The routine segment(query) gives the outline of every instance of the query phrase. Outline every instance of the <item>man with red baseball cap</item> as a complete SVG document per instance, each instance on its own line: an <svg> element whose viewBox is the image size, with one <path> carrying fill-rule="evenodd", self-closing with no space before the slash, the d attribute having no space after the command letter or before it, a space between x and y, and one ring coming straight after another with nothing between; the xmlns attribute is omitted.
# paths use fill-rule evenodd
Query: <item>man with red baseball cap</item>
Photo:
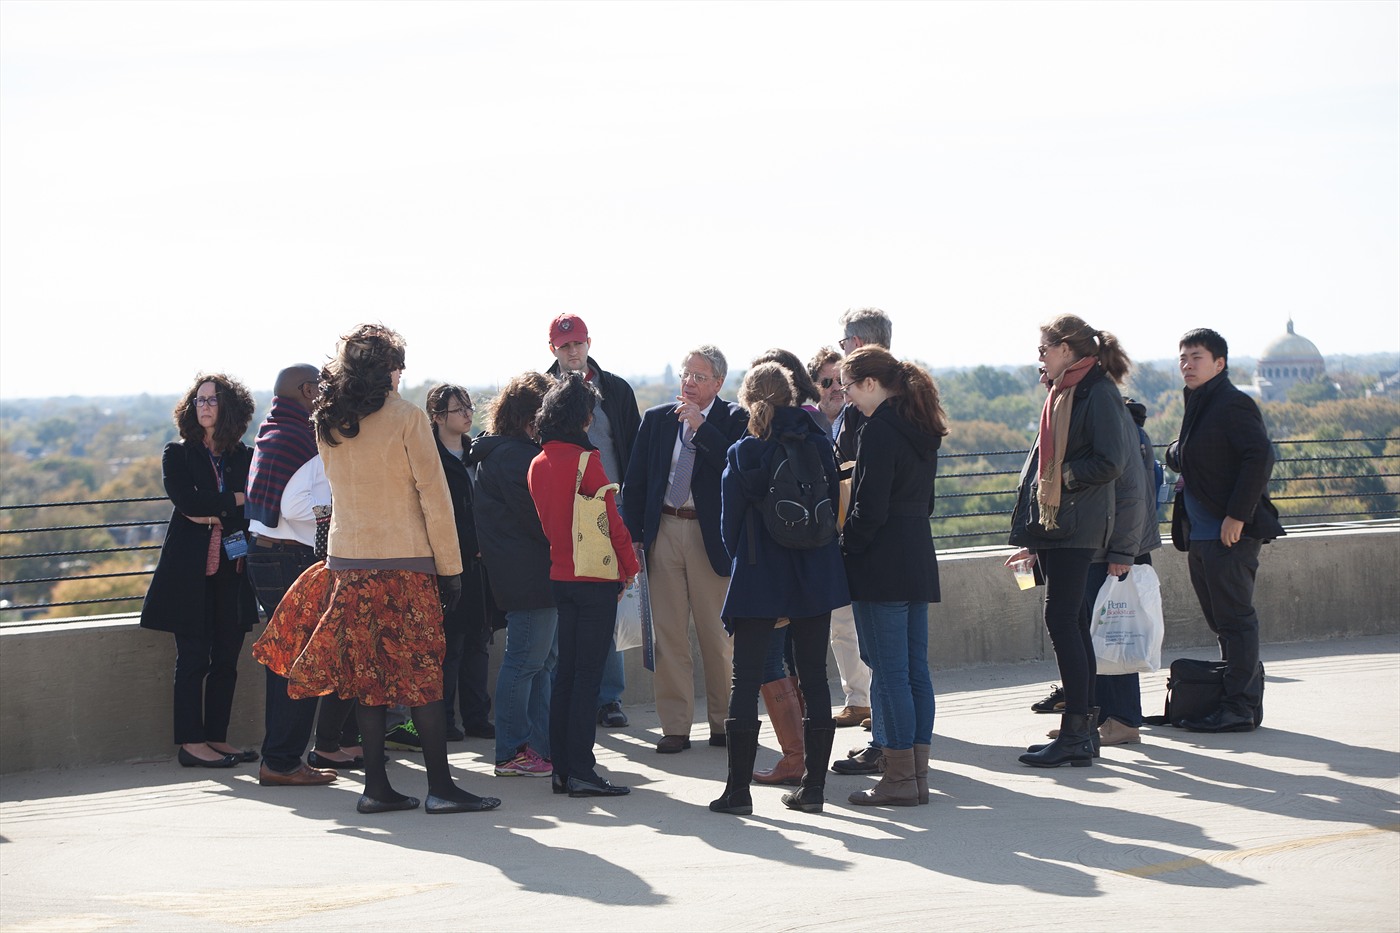
<svg viewBox="0 0 1400 933"><path fill-rule="evenodd" d="M565 371L581 372L599 392L601 399L587 432L590 442L597 448L609 482L621 483L641 421L640 414L633 389L627 381L602 369L590 355L591 343L587 326L577 314L563 312L552 320L549 331L549 347L556 360L547 372L554 377ZM613 649L606 664L600 689L598 724L612 728L628 726L628 720L620 704L625 684L622 654Z"/></svg>

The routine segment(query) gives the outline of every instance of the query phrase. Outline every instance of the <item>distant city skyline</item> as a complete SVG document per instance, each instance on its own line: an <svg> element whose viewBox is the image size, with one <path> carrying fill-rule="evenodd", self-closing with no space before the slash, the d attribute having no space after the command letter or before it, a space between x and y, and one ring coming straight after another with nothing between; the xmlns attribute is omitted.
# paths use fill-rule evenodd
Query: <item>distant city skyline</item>
<svg viewBox="0 0 1400 933"><path fill-rule="evenodd" d="M880 306L894 318L894 353L940 368L1034 363L1038 324L1066 310L1117 334L1135 359L1171 359L1181 332L1202 325L1222 331L1236 357L1258 357L1290 319L1329 356L1400 349L1400 4L1362 2L641 4L32 2L8 0L0 33L0 399L179 392L199 369L228 371L252 386L268 386L284 364L325 362L341 332L376 319L405 334L410 384L436 379L488 386L548 363L547 322L565 309L586 319L600 364L619 373L658 373L699 342L719 345L735 370L772 345L806 356L841 336L836 319L847 307Z"/></svg>

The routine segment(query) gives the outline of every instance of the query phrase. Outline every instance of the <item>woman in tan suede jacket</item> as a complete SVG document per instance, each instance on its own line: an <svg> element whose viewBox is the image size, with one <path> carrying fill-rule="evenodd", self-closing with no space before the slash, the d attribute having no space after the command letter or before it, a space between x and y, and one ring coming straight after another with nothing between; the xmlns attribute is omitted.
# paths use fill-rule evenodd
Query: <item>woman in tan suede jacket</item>
<svg viewBox="0 0 1400 933"><path fill-rule="evenodd" d="M290 696L316 696L332 691L359 700L358 717L365 757L365 788L357 807L362 814L415 809L419 800L396 792L387 780L384 751L386 706L408 705L422 744L429 785L426 808L430 814L492 810L501 801L472 795L453 784L447 761L442 671L444 652L443 611L460 597L462 564L450 496L429 423L421 411L396 393L405 358L402 337L381 325L361 325L342 339L335 359L321 372L321 392L311 415L334 503L326 564L306 571L283 600L255 654L275 670L284 665Z"/></svg>

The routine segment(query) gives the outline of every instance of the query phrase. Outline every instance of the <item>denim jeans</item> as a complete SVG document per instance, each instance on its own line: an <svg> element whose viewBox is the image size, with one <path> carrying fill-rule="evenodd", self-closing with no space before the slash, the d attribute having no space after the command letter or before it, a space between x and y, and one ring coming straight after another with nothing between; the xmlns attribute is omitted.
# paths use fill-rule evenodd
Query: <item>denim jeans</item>
<svg viewBox="0 0 1400 933"><path fill-rule="evenodd" d="M761 683L769 683L789 676L789 669L796 670L795 662L791 655L790 647L792 626L790 624L781 628L772 628L763 665ZM829 630L829 613L828 615L828 632Z"/></svg>
<svg viewBox="0 0 1400 933"><path fill-rule="evenodd" d="M550 744L555 776L598 781L593 748L596 734L597 700L604 666L611 647L617 608L618 584L610 582L557 581L551 581L558 614L558 660L550 706Z"/></svg>
<svg viewBox="0 0 1400 933"><path fill-rule="evenodd" d="M930 743L935 713L935 700L928 664L928 603L856 601L852 605L862 659L872 669L872 731L881 747L899 750Z"/></svg>
<svg viewBox="0 0 1400 933"><path fill-rule="evenodd" d="M612 703L620 703L625 686L624 654L612 647L606 662L598 698L598 704L599 708Z"/></svg>
<svg viewBox="0 0 1400 933"><path fill-rule="evenodd" d="M550 759L549 713L553 678L558 658L557 639L558 614L556 608L506 611L508 623L504 656L498 672L495 696L496 716L496 762L504 762L515 756L520 746L527 744L543 758Z"/></svg>

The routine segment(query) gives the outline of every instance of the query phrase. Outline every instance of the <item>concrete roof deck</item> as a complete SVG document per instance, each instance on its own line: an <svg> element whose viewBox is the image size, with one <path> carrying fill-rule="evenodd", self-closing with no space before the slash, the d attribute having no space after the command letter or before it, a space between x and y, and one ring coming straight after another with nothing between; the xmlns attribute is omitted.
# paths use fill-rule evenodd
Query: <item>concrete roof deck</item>
<svg viewBox="0 0 1400 933"><path fill-rule="evenodd" d="M547 780L490 777L492 743L475 739L449 746L462 785L505 799L493 813L435 817L416 812L361 817L353 811L361 780L353 771L328 788L262 788L252 765L224 772L181 769L170 759L0 777L0 928L5 931L326 929L807 930L811 929L1088 930L1400 930L1400 636L1264 646L1268 672L1265 727L1252 734L1195 735L1168 727L1144 727L1142 745L1108 748L1093 768L1039 771L1018 765L1015 754L1058 722L1027 710L1058 677L1050 662L935 672L938 708L928 807L864 809L846 804L846 795L874 779L828 775L826 813L805 816L782 808L779 788L755 787L753 817L712 815L705 807L722 787L725 751L698 743L689 753L658 757L652 707L629 707L630 728L599 734L601 771L634 789L629 797L598 802L552 796ZM400 753L389 772L400 790L422 796L421 760ZM1145 712L1160 712L1166 671L1142 677ZM859 728L838 730L837 751L865 740ZM760 763L771 763L776 743L765 726ZM1200 650L1168 650L1168 656L1211 656Z"/></svg>

